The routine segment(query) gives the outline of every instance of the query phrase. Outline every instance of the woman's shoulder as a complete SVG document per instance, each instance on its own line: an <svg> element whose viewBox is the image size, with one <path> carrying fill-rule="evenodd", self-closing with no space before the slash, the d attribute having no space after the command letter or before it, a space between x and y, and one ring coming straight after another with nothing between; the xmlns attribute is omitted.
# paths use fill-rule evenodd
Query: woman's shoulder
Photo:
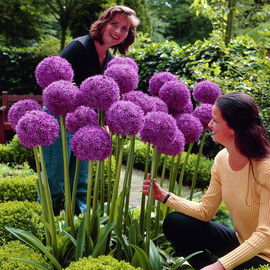
<svg viewBox="0 0 270 270"><path fill-rule="evenodd" d="M215 158L215 161L219 161L222 160L227 159L229 154L226 148L224 148L218 152Z"/></svg>
<svg viewBox="0 0 270 270"><path fill-rule="evenodd" d="M266 158L259 160L257 160L253 161L254 166L259 173L262 174L269 174L270 176L270 157L266 157Z"/></svg>

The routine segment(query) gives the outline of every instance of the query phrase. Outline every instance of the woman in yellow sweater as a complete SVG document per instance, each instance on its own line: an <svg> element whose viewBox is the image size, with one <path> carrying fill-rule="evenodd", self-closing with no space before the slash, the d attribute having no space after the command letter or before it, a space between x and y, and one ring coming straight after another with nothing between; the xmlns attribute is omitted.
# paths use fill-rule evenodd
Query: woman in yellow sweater
<svg viewBox="0 0 270 270"><path fill-rule="evenodd" d="M212 112L212 119L209 124L214 141L226 147L217 154L212 169L212 178L207 192L199 204L166 192L154 180L153 193L153 198L162 202L177 211L169 214L164 220L163 229L166 238L171 242L179 256L187 256L197 251L204 251L188 260L195 269L214 270L247 269L270 263L270 147L268 141L267 132L261 121L258 107L253 98L246 94L239 92L233 92L219 97L214 104ZM211 221L223 200L232 216L234 230ZM148 195L151 181L149 176L143 183L143 193ZM213 260L213 256L219 260Z"/></svg>

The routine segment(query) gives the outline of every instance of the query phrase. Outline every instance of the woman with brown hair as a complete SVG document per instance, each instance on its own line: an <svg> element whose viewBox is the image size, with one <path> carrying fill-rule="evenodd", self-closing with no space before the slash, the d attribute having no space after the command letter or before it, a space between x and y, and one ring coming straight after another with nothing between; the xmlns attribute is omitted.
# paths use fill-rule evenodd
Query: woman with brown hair
<svg viewBox="0 0 270 270"><path fill-rule="evenodd" d="M197 251L203 252L191 258L188 262L196 269L212 270L235 269L247 269L270 263L270 149L266 129L262 123L257 104L251 96L240 92L233 92L219 97L215 102L212 112L212 119L209 124L214 141L226 147L217 154L211 171L212 177L208 190L200 202L190 201L164 191L154 180L153 189L153 198L158 200L177 211L169 214L164 220L163 229L165 236L173 245L178 255L185 257ZM211 221L218 210L223 200L231 215L234 226L234 230L227 227ZM148 196L151 180L144 180L142 192Z"/></svg>
<svg viewBox="0 0 270 270"><path fill-rule="evenodd" d="M104 73L108 63L114 57L109 49L112 48L115 54L117 50L122 54L126 54L131 44L135 43L136 29L140 22L135 11L125 6L114 6L104 11L98 20L93 23L89 31L89 34L75 39L70 43L61 51L60 56L68 60L74 71L74 81L78 87L87 78L96 75ZM64 193L64 173L61 136L60 135L53 145L44 148L44 154L47 172L55 215L59 215L61 208L61 204ZM86 208L87 187L88 171L88 162L80 160L80 165L75 206L75 215L85 214ZM67 131L67 143L68 151L70 184L72 189L73 180L75 172L76 158L70 148L72 134ZM47 112L50 113L46 108L43 109Z"/></svg>

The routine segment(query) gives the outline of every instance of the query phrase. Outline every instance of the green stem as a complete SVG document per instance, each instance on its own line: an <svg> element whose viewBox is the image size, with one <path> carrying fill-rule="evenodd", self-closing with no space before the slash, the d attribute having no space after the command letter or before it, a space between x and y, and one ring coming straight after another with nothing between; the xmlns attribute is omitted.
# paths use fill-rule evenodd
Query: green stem
<svg viewBox="0 0 270 270"><path fill-rule="evenodd" d="M195 169L193 177L191 189L190 194L190 198L188 199L192 200L193 195L196 183L197 176L199 164L202 153L203 148L204 144L205 137L206 133L206 130L204 130L201 140L201 141L198 154L197 156L197 160Z"/></svg>
<svg viewBox="0 0 270 270"><path fill-rule="evenodd" d="M110 212L111 196L111 191L112 193L111 189L112 187L111 178L111 173L112 159L112 155L110 155L108 159L108 188L107 205L107 215L108 217ZM112 140L112 132L110 132L111 142Z"/></svg>
<svg viewBox="0 0 270 270"><path fill-rule="evenodd" d="M68 159L67 140L67 134L65 122L65 117L61 115L60 116L60 124L61 128L62 144L63 151L64 171L65 193L65 209L66 221L67 227L71 227L71 234L74 238L75 234L75 231L74 226L72 213L71 198L71 193L69 177L69 164Z"/></svg>
<svg viewBox="0 0 270 270"><path fill-rule="evenodd" d="M71 216L74 216L75 214L75 209L76 195L78 180L79 172L80 162L80 161L77 157L76 161L76 165L74 178L72 194L72 209Z"/></svg>
<svg viewBox="0 0 270 270"><path fill-rule="evenodd" d="M93 214L98 208L98 199L100 183L100 177L101 165L102 161L98 161L97 164L97 168L95 182L94 190L93 205Z"/></svg>
<svg viewBox="0 0 270 270"><path fill-rule="evenodd" d="M39 146L40 157L42 172L42 177L44 188L44 192L46 200L46 204L48 212L49 221L51 236L51 241L52 253L54 256L54 257L58 258L57 242L57 238L55 224L54 217L53 208L50 190L47 176L45 162L44 157L43 150L42 146Z"/></svg>
<svg viewBox="0 0 270 270"><path fill-rule="evenodd" d="M93 173L93 161L89 161L88 176L87 195L87 201L86 214L85 212L86 218L86 240L85 255L86 257L90 255L90 246L89 242L90 236L90 224L91 206L92 191Z"/></svg>
<svg viewBox="0 0 270 270"><path fill-rule="evenodd" d="M194 143L190 143L189 145L188 152L187 151L186 156L183 164L182 167L178 183L178 194L181 198L182 196L182 189L183 181L185 170L188 160L190 154L193 147Z"/></svg>
<svg viewBox="0 0 270 270"><path fill-rule="evenodd" d="M148 196L147 208L147 212L146 231L146 238L145 251L148 256L149 256L150 252L150 243L151 225L151 221L152 203L153 189L153 185L151 185L150 188ZM156 170L156 166L159 164L156 164L157 158L157 147L154 147L153 152L152 162L151 171L151 180L154 181L154 177Z"/></svg>
<svg viewBox="0 0 270 270"><path fill-rule="evenodd" d="M105 185L104 180L104 161L102 161L101 164L100 179L101 179L100 184L100 204L101 212L101 216L103 216L104 212L105 195L105 191L104 186Z"/></svg>

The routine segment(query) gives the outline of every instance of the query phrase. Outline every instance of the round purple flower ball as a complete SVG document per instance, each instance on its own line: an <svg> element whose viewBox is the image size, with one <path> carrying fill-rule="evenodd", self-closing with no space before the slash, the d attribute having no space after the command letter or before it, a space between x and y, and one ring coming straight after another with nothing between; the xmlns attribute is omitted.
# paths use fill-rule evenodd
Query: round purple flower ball
<svg viewBox="0 0 270 270"><path fill-rule="evenodd" d="M206 81L202 81L197 84L196 85L193 90L193 95L197 103L205 103L214 104L215 101L222 93L219 87L216 83L210 81L204 80Z"/></svg>
<svg viewBox="0 0 270 270"><path fill-rule="evenodd" d="M181 110L177 110L172 108L169 108L170 115L171 113L174 117L175 116L181 113L192 113L193 111L193 105L191 99L189 99L187 103Z"/></svg>
<svg viewBox="0 0 270 270"><path fill-rule="evenodd" d="M196 117L190 113L182 113L175 116L175 117L179 130L181 130L184 135L186 144L190 143L195 142L198 140L201 135L203 131L203 127L201 121Z"/></svg>
<svg viewBox="0 0 270 270"><path fill-rule="evenodd" d="M63 80L60 80L52 83L44 89L43 93L43 97L44 105L52 114L57 115L65 115L70 112L73 112L77 107L77 105L76 98L79 92L79 88L75 85L72 82Z"/></svg>
<svg viewBox="0 0 270 270"><path fill-rule="evenodd" d="M145 142L151 143L154 147L159 146L170 144L175 138L177 134L178 128L176 122L176 120L170 115L166 113L162 112L149 112L145 117L145 123L143 128L141 131L140 136L142 141Z"/></svg>
<svg viewBox="0 0 270 270"><path fill-rule="evenodd" d="M70 113L67 114L66 119L66 126L69 132L72 132L70 133L75 134L81 127L88 126L97 126L98 124L98 116L96 112L92 109L88 107L84 106L79 106L74 112Z"/></svg>
<svg viewBox="0 0 270 270"><path fill-rule="evenodd" d="M176 156L181 154L184 149L185 143L185 138L183 134L179 129L175 138L170 144L164 145L159 145L157 148L157 153L162 154Z"/></svg>
<svg viewBox="0 0 270 270"><path fill-rule="evenodd" d="M187 86L182 82L178 80L176 81L171 81L167 82L161 87L159 92L159 96L163 101L167 103L168 106L179 111L180 110L181 110L185 107L188 102L190 98L190 92Z"/></svg>
<svg viewBox="0 0 270 270"><path fill-rule="evenodd" d="M193 115L198 118L201 122L203 126L204 129L209 129L208 125L212 118L212 110L213 106L212 104L208 104L204 103L206 104L201 104L200 106L196 107L194 111L193 110Z"/></svg>
<svg viewBox="0 0 270 270"><path fill-rule="evenodd" d="M71 148L77 158L81 160L88 161L102 161L109 157L112 151L112 144L109 133L99 126L86 126L79 129L73 136L71 140Z"/></svg>
<svg viewBox="0 0 270 270"><path fill-rule="evenodd" d="M20 141L23 146L27 148L30 148L38 146L48 146L54 143L54 142L59 135L60 128L57 119L51 115L45 112L40 110L36 111L37 110L33 110L26 113L18 122L16 129L17 134Z"/></svg>
<svg viewBox="0 0 270 270"><path fill-rule="evenodd" d="M25 115L25 113L26 113L33 110L41 110L41 107L37 101L30 99L24 99L26 100L21 100L13 104L10 108L8 112L8 121L10 122L11 126L14 131L16 130L16 126L21 117Z"/></svg>
<svg viewBox="0 0 270 270"><path fill-rule="evenodd" d="M171 81L176 81L178 80L177 76L169 72L165 71L166 72L159 72L155 74L150 78L149 83L149 92L154 96L159 96L159 93L160 89L166 82Z"/></svg>
<svg viewBox="0 0 270 270"><path fill-rule="evenodd" d="M123 137L128 136L132 137L139 133L143 127L144 123L144 113L142 109L137 105L132 102L128 101L118 101L113 104L106 113L105 120L110 130L118 135L122 135Z"/></svg>
<svg viewBox="0 0 270 270"><path fill-rule="evenodd" d="M132 91L128 93L123 95L122 98L123 101L130 101L134 103L140 107L143 111L145 115L148 113L156 110L156 104L152 98L148 95L144 93L141 91Z"/></svg>
<svg viewBox="0 0 270 270"><path fill-rule="evenodd" d="M109 63L107 65L107 69L111 67L112 65L117 64L125 64L129 65L133 68L134 68L137 73L139 69L139 68L135 60L131 58L127 57L116 57L109 61Z"/></svg>
<svg viewBox="0 0 270 270"><path fill-rule="evenodd" d="M155 102L156 106L156 111L161 111L167 113L169 112L169 109L167 104L162 100L158 97L149 97Z"/></svg>
<svg viewBox="0 0 270 270"><path fill-rule="evenodd" d="M80 92L78 96L78 103L85 106L102 111L107 111L112 104L120 99L120 93L118 85L113 79L107 76L103 75L95 75L84 80L80 87Z"/></svg>
<svg viewBox="0 0 270 270"><path fill-rule="evenodd" d="M70 64L66 59L59 56L49 56L42 60L37 66L35 71L35 75L37 82L43 89L52 83L52 82L60 80L72 81L73 80L74 72Z"/></svg>
<svg viewBox="0 0 270 270"><path fill-rule="evenodd" d="M139 80L138 72L133 68L131 68L129 64L114 64L105 70L104 75L110 77L115 80L119 87L121 95L122 94L124 94L134 90L137 87Z"/></svg>

